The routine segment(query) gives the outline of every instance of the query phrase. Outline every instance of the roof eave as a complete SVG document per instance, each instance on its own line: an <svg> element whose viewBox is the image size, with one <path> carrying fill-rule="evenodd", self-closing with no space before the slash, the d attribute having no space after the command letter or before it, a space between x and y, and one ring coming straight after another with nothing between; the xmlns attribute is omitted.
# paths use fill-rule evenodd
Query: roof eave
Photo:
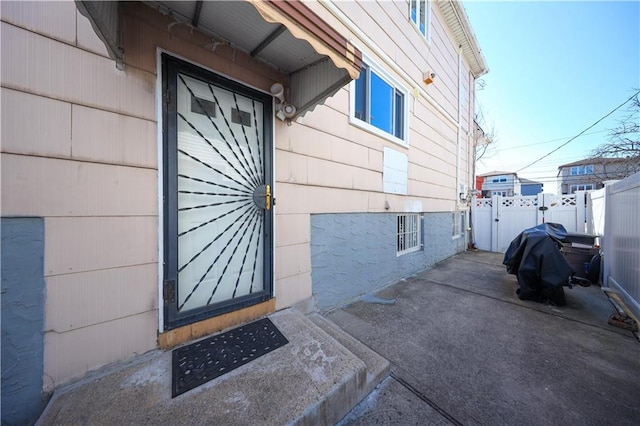
<svg viewBox="0 0 640 426"><path fill-rule="evenodd" d="M442 12L445 17L447 24L452 31L465 59L468 63L471 71L475 78L478 78L489 71L486 61L473 31L468 17L461 2L454 0L438 0L437 3Z"/></svg>

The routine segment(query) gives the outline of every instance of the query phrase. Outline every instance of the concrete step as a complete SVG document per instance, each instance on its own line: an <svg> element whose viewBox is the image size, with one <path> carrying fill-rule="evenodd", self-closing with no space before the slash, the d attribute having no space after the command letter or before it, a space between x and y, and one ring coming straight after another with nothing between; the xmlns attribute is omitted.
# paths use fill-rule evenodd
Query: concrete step
<svg viewBox="0 0 640 426"><path fill-rule="evenodd" d="M375 380L389 370L380 357L327 320L314 313L310 319L294 309L288 309L268 316L290 343L205 384L171 399L171 351L154 351L126 364L116 365L101 370L84 380L57 390L39 421L38 425L79 424L131 424L176 425L211 424L240 425L252 424L269 425L333 425L376 386Z"/></svg>
<svg viewBox="0 0 640 426"><path fill-rule="evenodd" d="M357 357L363 361L366 367L366 382L359 397L359 401L363 399L380 383L390 374L390 362L380 355L347 333L334 323L317 313L308 314L309 319Z"/></svg>

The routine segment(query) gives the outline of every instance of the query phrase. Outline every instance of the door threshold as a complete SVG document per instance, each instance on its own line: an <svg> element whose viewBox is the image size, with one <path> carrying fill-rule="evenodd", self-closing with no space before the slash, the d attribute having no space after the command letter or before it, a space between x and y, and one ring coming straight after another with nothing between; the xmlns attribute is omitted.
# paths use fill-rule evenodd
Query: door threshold
<svg viewBox="0 0 640 426"><path fill-rule="evenodd" d="M252 320L269 314L275 312L275 298L272 298L267 301L234 311L200 321L161 333L158 337L158 346L162 349L169 349L184 343Z"/></svg>

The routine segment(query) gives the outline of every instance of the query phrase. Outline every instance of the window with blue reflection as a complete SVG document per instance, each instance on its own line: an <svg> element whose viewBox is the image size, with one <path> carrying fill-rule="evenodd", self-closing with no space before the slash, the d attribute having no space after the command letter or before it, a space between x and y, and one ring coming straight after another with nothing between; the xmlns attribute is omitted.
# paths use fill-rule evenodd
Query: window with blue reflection
<svg viewBox="0 0 640 426"><path fill-rule="evenodd" d="M364 121L368 121L367 104L367 98L366 94L367 90L368 72L368 67L363 66L360 72L359 78L355 81L355 117L359 119Z"/></svg>
<svg viewBox="0 0 640 426"><path fill-rule="evenodd" d="M404 139L405 107L405 95L387 80L382 77L367 65L363 65L359 77L355 82L354 109L354 117L365 122L370 124L375 127L400 139Z"/></svg>
<svg viewBox="0 0 640 426"><path fill-rule="evenodd" d="M422 35L423 34L426 38L427 32L426 30L428 26L428 12L429 4L427 0L410 0L410 18L412 22L416 25Z"/></svg>
<svg viewBox="0 0 640 426"><path fill-rule="evenodd" d="M391 86L374 73L371 71L371 79L370 124L388 133L393 134L393 112L394 90Z"/></svg>
<svg viewBox="0 0 640 426"><path fill-rule="evenodd" d="M411 0L410 5L410 14L411 20L415 23L419 22L418 21L417 18L418 14L417 9L417 0Z"/></svg>
<svg viewBox="0 0 640 426"><path fill-rule="evenodd" d="M572 166L570 169L570 175L582 175L593 174L594 170L594 168L593 164L588 165Z"/></svg>

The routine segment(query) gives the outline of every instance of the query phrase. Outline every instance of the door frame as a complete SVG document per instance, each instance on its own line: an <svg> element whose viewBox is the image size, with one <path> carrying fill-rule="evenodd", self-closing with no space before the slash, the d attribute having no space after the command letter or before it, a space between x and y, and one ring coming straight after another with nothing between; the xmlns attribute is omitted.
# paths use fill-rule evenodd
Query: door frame
<svg viewBox="0 0 640 426"><path fill-rule="evenodd" d="M178 290L177 281L177 214L170 214L169 209L174 206L174 202L168 194L177 192L177 139L177 118L175 84L178 73L200 79L259 101L263 104L264 183L273 186L275 162L274 164L273 100L272 96L249 86L163 51L158 51L159 85L159 114L162 123L157 126L161 131L160 144L158 158L160 163L159 168L160 196L159 206L161 213L159 218L160 236L159 253L162 259L159 268L160 284L159 288L161 308L160 329L166 331L264 302L274 297L274 228L275 216L274 209L265 210L264 243L264 290L250 295L181 313L177 311Z"/></svg>

